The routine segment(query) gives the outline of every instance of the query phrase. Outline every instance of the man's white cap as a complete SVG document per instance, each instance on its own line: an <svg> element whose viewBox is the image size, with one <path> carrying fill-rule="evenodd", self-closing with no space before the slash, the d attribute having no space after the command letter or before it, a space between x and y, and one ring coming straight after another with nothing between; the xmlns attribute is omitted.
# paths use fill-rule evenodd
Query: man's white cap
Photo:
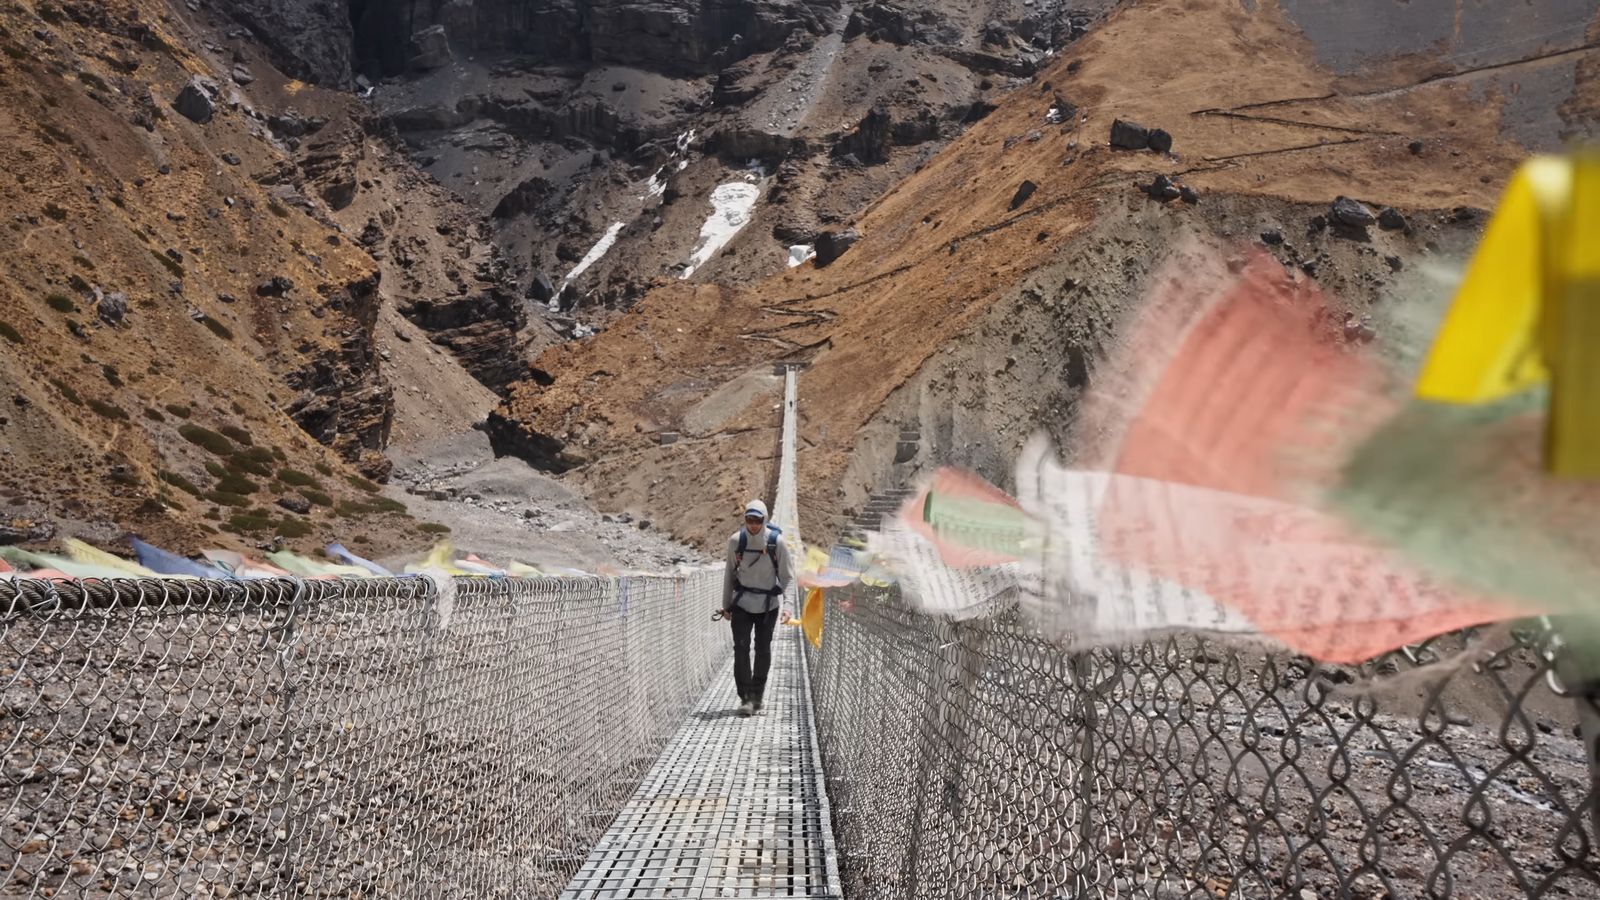
<svg viewBox="0 0 1600 900"><path fill-rule="evenodd" d="M747 505L744 516L748 517L753 515L758 516L764 521L768 518L768 511L766 506L763 501L759 499L755 499L750 501Z"/></svg>

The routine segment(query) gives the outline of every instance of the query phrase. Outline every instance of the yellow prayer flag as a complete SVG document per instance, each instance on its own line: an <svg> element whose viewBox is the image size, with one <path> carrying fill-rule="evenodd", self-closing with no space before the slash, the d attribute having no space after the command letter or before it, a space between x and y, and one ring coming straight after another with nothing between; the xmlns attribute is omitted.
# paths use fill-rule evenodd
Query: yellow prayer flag
<svg viewBox="0 0 1600 900"><path fill-rule="evenodd" d="M813 588L807 592L801 619L803 631L809 642L815 647L820 649L822 645L822 637L824 618L824 590L820 588Z"/></svg>
<svg viewBox="0 0 1600 900"><path fill-rule="evenodd" d="M1574 169L1570 159L1540 156L1525 163L1513 178L1495 212L1430 352L1416 391L1419 399L1458 404L1481 404L1500 400L1548 381L1548 373L1540 336L1541 313L1552 282L1558 278L1561 252L1556 231L1570 201Z"/></svg>

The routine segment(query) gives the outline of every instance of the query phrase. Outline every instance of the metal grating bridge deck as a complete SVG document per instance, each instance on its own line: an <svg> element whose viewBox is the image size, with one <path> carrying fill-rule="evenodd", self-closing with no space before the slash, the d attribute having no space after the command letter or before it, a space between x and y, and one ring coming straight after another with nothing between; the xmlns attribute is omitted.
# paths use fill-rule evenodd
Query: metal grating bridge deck
<svg viewBox="0 0 1600 900"><path fill-rule="evenodd" d="M830 814L815 734L800 634L781 625L773 644L773 658L764 711L749 720L737 717L731 660L704 695L562 896L563 900L644 900L648 898L751 900L758 898L840 898Z"/></svg>

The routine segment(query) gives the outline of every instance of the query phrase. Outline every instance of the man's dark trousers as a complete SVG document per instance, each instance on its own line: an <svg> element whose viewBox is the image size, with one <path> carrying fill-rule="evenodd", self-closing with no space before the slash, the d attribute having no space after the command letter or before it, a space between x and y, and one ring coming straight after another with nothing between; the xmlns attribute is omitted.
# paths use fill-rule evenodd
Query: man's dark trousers
<svg viewBox="0 0 1600 900"><path fill-rule="evenodd" d="M764 614L754 614L735 606L731 618L735 660L734 674L740 700L759 700L763 697L771 661L771 643L779 613L777 608ZM752 631L754 632L754 665L753 670L750 655Z"/></svg>

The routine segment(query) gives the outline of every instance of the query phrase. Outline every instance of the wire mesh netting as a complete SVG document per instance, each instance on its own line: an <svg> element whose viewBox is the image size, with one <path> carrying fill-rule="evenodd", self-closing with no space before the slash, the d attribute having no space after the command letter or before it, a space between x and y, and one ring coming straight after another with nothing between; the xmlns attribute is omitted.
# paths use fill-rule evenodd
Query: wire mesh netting
<svg viewBox="0 0 1600 900"><path fill-rule="evenodd" d="M438 589L432 580L0 582L0 745L5 755L0 780L0 897L127 896L556 897L725 658L726 630L704 614L716 606L722 573L715 570L674 577L503 580L459 579Z"/></svg>
<svg viewBox="0 0 1600 900"><path fill-rule="evenodd" d="M893 592L857 588L830 591L823 648L809 651L819 732L847 895L856 898L1173 898L1600 897L1594 822L1596 795L1578 724L1592 698L1574 696L1553 673L1552 636L1546 630L1502 628L1449 636L1354 668L1325 666L1252 647L1178 635L1123 648L1069 654L1002 612L972 622L937 620L906 609Z"/></svg>

